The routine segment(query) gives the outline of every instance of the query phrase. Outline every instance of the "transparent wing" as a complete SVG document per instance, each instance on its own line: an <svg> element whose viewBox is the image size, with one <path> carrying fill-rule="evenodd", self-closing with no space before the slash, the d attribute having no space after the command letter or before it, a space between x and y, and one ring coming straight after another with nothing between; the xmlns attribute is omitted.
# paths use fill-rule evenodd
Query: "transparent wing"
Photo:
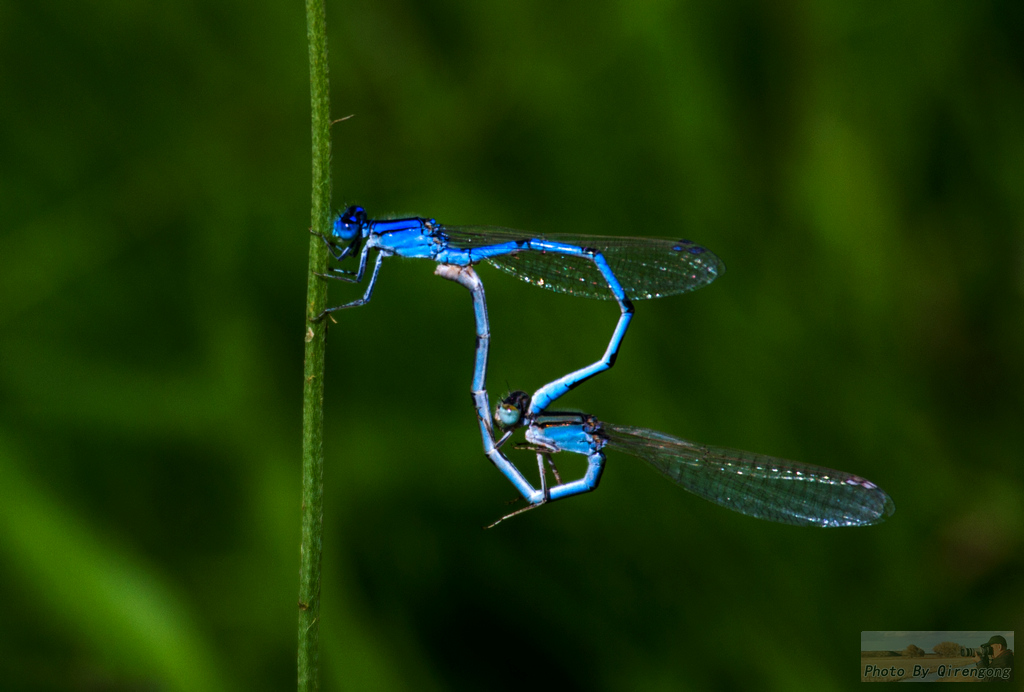
<svg viewBox="0 0 1024 692"><path fill-rule="evenodd" d="M441 229L453 247L470 248L517 240L539 239L595 249L601 252L630 299L649 299L687 292L707 285L725 271L724 263L709 250L689 241L660 238L625 237L563 234L540 236L505 228L482 226L446 226ZM558 292L597 299L614 300L605 280L591 260L552 252L540 252L529 250L487 259L492 265L524 281Z"/></svg>
<svg viewBox="0 0 1024 692"><path fill-rule="evenodd" d="M696 444L651 430L602 423L608 442L607 447L641 458L680 486L710 501L746 515L786 524L829 527L868 525L880 522L895 511L894 503L884 491L866 479L844 472L742 451Z"/></svg>

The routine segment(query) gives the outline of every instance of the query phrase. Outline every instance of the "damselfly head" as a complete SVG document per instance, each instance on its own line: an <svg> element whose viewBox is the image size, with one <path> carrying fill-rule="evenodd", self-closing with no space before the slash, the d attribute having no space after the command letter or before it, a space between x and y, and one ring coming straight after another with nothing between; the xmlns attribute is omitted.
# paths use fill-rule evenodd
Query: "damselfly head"
<svg viewBox="0 0 1024 692"><path fill-rule="evenodd" d="M350 206L340 214L334 220L332 232L334 236L344 241L349 241L361 235L362 228L366 222L367 218L365 210L359 206Z"/></svg>
<svg viewBox="0 0 1024 692"><path fill-rule="evenodd" d="M503 398L497 407L494 415L495 421L501 429L511 429L519 426L523 424L524 417L531 397L525 392L521 391L513 391Z"/></svg>

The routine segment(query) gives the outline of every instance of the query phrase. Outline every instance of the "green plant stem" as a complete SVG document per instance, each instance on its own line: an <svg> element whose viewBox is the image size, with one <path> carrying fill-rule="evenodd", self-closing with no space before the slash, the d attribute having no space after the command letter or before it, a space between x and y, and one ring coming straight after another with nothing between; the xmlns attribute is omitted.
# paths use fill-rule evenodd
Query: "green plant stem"
<svg viewBox="0 0 1024 692"><path fill-rule="evenodd" d="M307 292L303 404L302 503L298 635L298 692L311 692L320 688L319 630L323 508L323 409L325 350L327 320L316 323L309 321L326 307L327 286L316 274L325 270L327 263L327 248L319 238L310 235L310 247ZM330 155L331 150L328 75L324 0L306 0L307 34L309 49L312 123L312 198L311 221L313 230L323 234L329 234L331 199Z"/></svg>

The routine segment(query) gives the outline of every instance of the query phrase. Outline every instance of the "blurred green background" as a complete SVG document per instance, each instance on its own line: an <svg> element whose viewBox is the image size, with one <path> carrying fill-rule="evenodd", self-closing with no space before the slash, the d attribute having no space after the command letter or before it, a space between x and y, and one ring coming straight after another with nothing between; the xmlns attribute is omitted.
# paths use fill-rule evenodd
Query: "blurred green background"
<svg viewBox="0 0 1024 692"><path fill-rule="evenodd" d="M894 497L898 512L883 525L859 530L807 530L748 519L687 495L629 458L612 456L599 492L529 513L488 532L516 492L484 459L468 395L474 337L469 297L461 288L432 276L430 262L387 261L371 305L340 314L328 340L323 638L324 690L390 690L835 690L858 686L860 630L1012 629L1023 621L1024 389L1024 12L1019 2L513 2L359 0L328 3L333 117L356 116L334 127L335 207L359 202L373 215L424 214L448 223L490 223L535 231L688 237L714 250L730 268L717 283L691 295L641 303L617 366L562 401L610 421L852 471L876 481ZM301 387L310 189L308 66L303 3L0 2L0 686L5 690L286 690L294 687L299 520ZM540 291L484 266L493 330L491 393L536 386L598 357L618 316L614 305ZM332 303L350 301L362 288L331 285Z"/></svg>

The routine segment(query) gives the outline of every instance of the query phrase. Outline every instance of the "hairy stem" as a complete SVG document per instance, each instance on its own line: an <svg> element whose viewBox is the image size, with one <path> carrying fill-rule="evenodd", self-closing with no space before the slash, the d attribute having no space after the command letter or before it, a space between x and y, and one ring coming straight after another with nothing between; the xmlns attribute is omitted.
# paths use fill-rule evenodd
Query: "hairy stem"
<svg viewBox="0 0 1024 692"><path fill-rule="evenodd" d="M326 307L327 286L315 273L324 271L327 264L327 247L317 236L310 236L310 246L307 291L303 404L302 497L298 637L298 692L308 692L320 689L319 629L323 504L323 410L326 320L316 323L309 321ZM306 0L307 34L309 48L312 126L312 193L311 224L314 231L326 235L330 230L331 187L330 166L330 113L324 0Z"/></svg>

